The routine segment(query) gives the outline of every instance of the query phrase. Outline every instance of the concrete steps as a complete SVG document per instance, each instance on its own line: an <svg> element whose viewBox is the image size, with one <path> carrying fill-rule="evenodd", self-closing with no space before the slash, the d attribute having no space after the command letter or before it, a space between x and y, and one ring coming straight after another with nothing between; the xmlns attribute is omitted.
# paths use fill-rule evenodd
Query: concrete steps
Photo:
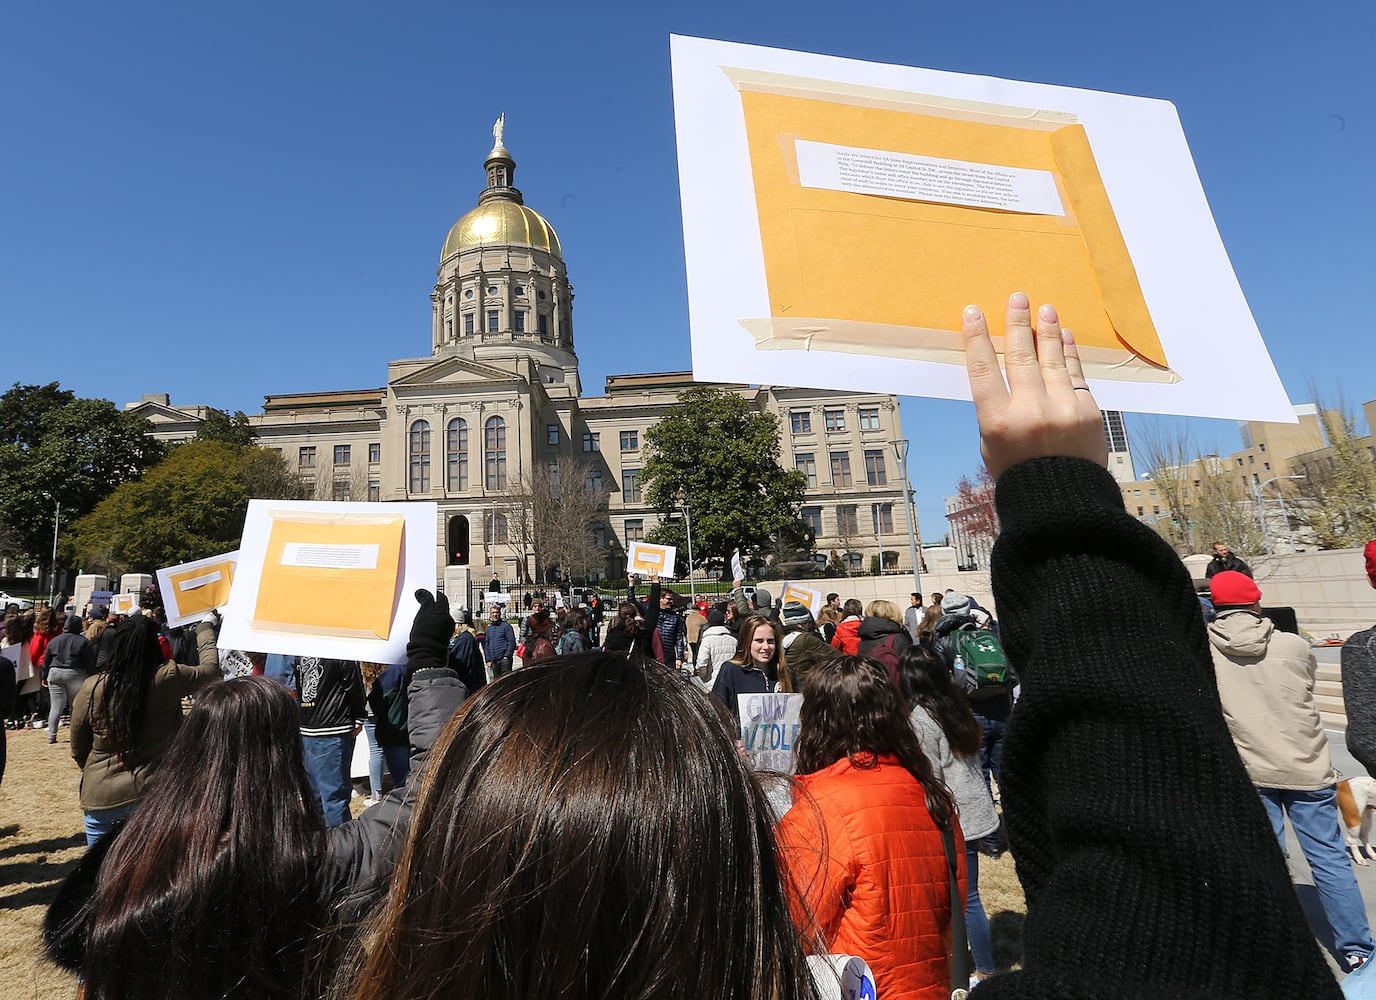
<svg viewBox="0 0 1376 1000"><path fill-rule="evenodd" d="M1337 664L1319 663L1316 677L1315 700L1326 728L1345 731L1346 725L1346 712L1343 700L1340 669Z"/></svg>

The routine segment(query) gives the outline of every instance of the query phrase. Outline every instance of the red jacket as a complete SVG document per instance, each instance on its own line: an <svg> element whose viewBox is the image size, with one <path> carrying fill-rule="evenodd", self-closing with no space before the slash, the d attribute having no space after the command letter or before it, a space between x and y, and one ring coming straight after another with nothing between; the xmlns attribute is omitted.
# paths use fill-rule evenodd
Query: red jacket
<svg viewBox="0 0 1376 1000"><path fill-rule="evenodd" d="M881 757L876 768L858 769L846 758L820 771L800 777L794 806L783 818L778 829L779 845L796 890L795 919L806 941L818 929L831 952L865 958L875 974L876 993L883 1000L936 1000L950 996L950 945L951 903L946 861L940 831L928 813L921 784L892 757ZM962 906L965 892L965 856L963 839L957 830L956 843Z"/></svg>
<svg viewBox="0 0 1376 1000"><path fill-rule="evenodd" d="M834 636L831 641L831 645L841 650L844 655L852 656L859 655L859 648L860 640L858 632L862 620L857 617L850 617L837 624Z"/></svg>

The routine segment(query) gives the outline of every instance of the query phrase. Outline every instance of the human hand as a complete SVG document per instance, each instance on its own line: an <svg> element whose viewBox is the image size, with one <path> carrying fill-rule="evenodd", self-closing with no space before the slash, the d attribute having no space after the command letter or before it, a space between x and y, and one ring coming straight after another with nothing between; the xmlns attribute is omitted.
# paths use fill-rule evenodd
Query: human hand
<svg viewBox="0 0 1376 1000"><path fill-rule="evenodd" d="M1001 371L982 310L972 304L965 309L963 319L967 371L981 435L981 452L989 472L995 479L1011 466L1036 457L1065 456L1085 458L1106 467L1107 451L1100 410L1085 380L1077 348L1069 331L1062 329L1054 306L1044 304L1038 311L1034 333L1028 297L1019 291L1009 297L1006 314L1004 362L1007 376Z"/></svg>

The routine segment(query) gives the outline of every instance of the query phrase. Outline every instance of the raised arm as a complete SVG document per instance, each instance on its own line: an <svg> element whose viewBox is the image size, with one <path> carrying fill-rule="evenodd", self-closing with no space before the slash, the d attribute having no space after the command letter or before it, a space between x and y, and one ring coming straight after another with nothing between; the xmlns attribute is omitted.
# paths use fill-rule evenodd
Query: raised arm
<svg viewBox="0 0 1376 1000"><path fill-rule="evenodd" d="M1104 470L1105 448L1099 409L1085 382L1075 347L1048 306L1039 311L1034 333L1025 295L1008 302L1005 383L981 313L973 308L966 313L967 360L986 462L997 479L996 501L1003 528L992 557L993 588L1001 616L1003 643L1022 680L1022 695L1008 728L1001 782L1005 821L1028 905L1022 970L985 981L974 997L1340 997L1340 992L1308 928L1268 820L1230 739L1219 704L1204 627L1188 574L1172 550L1154 531L1125 514L1118 486Z"/></svg>

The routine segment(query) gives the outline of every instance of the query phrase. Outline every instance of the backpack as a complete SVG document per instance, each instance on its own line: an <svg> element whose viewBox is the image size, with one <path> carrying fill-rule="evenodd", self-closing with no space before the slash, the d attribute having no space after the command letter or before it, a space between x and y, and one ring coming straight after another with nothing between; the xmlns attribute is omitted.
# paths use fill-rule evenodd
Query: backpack
<svg viewBox="0 0 1376 1000"><path fill-rule="evenodd" d="M979 700L995 697L1011 690L1013 683L1007 659L997 637L987 629L966 625L954 631L951 636L958 670L962 667L966 676L964 683L968 699Z"/></svg>
<svg viewBox="0 0 1376 1000"><path fill-rule="evenodd" d="M896 647L897 633L891 633L862 655L880 664L885 670L896 689L902 690L899 678L898 668L899 664L899 653Z"/></svg>

